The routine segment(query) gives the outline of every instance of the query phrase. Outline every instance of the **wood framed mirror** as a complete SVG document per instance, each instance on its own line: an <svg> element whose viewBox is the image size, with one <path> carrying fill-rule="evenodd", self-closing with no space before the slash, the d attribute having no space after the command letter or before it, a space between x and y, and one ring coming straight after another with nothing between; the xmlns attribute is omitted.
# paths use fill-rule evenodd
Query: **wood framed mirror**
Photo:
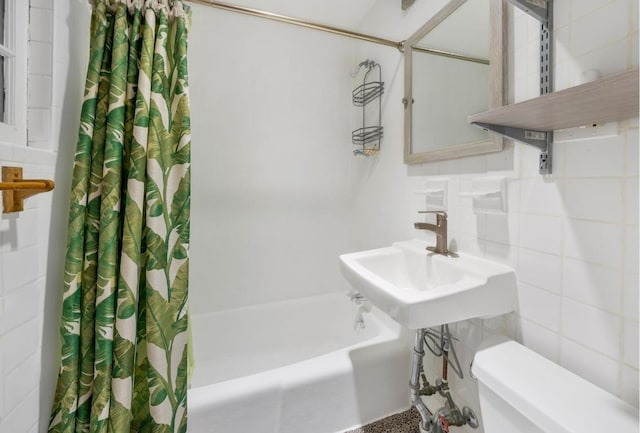
<svg viewBox="0 0 640 433"><path fill-rule="evenodd" d="M404 153L404 163L416 164L493 152L502 151L505 139L500 136L470 125L466 120L469 115L499 107L505 104L507 84L506 74L507 32L505 0L451 0L405 42Z"/></svg>

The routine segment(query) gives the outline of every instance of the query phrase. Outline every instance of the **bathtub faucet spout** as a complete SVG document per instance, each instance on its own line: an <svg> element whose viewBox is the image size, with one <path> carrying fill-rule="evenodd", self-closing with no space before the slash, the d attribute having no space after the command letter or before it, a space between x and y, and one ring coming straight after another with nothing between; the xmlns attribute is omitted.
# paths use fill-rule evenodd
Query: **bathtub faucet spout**
<svg viewBox="0 0 640 433"><path fill-rule="evenodd" d="M358 307L354 323L354 330L358 333L366 327L364 319L364 313L369 313L372 309L372 304L361 294L355 290L351 290L348 294L351 301Z"/></svg>

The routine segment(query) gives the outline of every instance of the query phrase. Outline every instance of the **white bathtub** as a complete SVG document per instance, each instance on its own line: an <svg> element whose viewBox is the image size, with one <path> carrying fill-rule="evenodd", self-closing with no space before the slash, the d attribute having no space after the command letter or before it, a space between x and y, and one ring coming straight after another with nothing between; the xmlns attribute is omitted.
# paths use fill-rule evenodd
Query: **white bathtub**
<svg viewBox="0 0 640 433"><path fill-rule="evenodd" d="M410 340L402 336L398 325L377 310L365 315L366 328L358 334L353 329L355 308L344 294L330 294L296 300L250 307L193 317L194 352L196 364L192 386L188 394L189 416L189 433L338 433L409 408L408 389L410 358Z"/></svg>

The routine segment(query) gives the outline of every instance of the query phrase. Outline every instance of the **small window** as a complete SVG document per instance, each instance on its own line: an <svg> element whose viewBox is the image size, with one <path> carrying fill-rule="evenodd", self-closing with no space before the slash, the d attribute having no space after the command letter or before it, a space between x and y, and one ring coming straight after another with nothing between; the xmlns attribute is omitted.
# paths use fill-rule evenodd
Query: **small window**
<svg viewBox="0 0 640 433"><path fill-rule="evenodd" d="M27 89L27 44L29 0L0 0L0 142L26 145L26 111Z"/></svg>
<svg viewBox="0 0 640 433"><path fill-rule="evenodd" d="M6 36L6 0L0 0L0 122L4 123L7 121L6 110L6 86L7 68L10 64L12 56L14 58L14 52L10 49L5 42L8 38Z"/></svg>

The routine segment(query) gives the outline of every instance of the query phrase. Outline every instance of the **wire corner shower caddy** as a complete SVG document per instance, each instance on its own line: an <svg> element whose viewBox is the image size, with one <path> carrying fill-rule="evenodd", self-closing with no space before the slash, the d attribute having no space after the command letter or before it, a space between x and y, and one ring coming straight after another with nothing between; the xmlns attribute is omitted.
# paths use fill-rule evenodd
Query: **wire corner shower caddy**
<svg viewBox="0 0 640 433"><path fill-rule="evenodd" d="M372 156L378 153L380 149L380 143L383 136L383 128L381 125L381 101L384 90L384 83L381 78L381 66L372 60L365 60L359 64L359 68L366 68L362 83L352 91L353 106L362 107L362 126L352 132L352 143L359 147L353 151L354 155ZM371 103L377 101L377 123L374 124L368 117L372 117L371 110L367 109ZM377 68L378 81L369 80L371 72L375 68ZM367 116L367 111L369 111L369 116Z"/></svg>

